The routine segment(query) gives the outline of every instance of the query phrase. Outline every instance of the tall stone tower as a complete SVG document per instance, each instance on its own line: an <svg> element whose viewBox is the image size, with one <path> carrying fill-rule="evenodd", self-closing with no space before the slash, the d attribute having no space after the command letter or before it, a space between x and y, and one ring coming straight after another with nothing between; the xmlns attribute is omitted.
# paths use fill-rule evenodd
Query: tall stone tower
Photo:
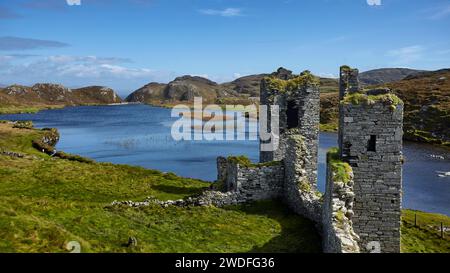
<svg viewBox="0 0 450 273"><path fill-rule="evenodd" d="M278 71L267 77L262 80L260 93L261 105L279 105L279 114L272 116L269 108L267 113L268 121L268 128L270 128L271 120L275 118L279 119L279 148L273 151L264 151L260 150L260 162L280 161L284 159L286 155L286 149L289 149L287 140L289 135L299 135L304 137L308 155L304 157L308 179L312 186L316 188L317 180L317 165L318 143L320 115L320 108L319 80L308 71L304 71L299 75L293 75L291 71L281 68Z"/></svg>
<svg viewBox="0 0 450 273"><path fill-rule="evenodd" d="M339 101L342 101L344 97L348 94L352 94L356 93L360 91L359 76L359 70L348 66L341 66L340 69L339 92ZM343 130L339 127L343 125L343 123L339 121L338 139L339 147L341 146L342 140L342 134ZM339 117L343 117L342 108L343 107L339 107Z"/></svg>
<svg viewBox="0 0 450 273"><path fill-rule="evenodd" d="M362 251L369 251L368 247L375 247L379 245L381 252L400 252L400 233L402 189L402 168L403 102L387 89L370 90L365 92L361 91L358 84L357 71L344 66L341 70L339 145L341 159L349 163L353 169L354 175L354 185L353 228L360 238L359 246Z"/></svg>

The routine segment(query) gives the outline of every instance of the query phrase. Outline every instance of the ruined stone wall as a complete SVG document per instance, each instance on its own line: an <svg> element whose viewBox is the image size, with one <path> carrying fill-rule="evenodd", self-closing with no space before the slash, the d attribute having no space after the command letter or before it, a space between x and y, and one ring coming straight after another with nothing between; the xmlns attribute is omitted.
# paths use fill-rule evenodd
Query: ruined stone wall
<svg viewBox="0 0 450 273"><path fill-rule="evenodd" d="M305 144L308 152L305 156L305 168L310 185L317 184L317 174L319 133L320 115L320 92L318 87L308 87L302 90L301 90L297 97L298 97L299 118L299 134L304 137Z"/></svg>
<svg viewBox="0 0 450 273"><path fill-rule="evenodd" d="M244 198L248 201L254 201L259 200L272 199L280 197L283 189L284 171L284 166L281 164L276 164L272 166L244 166L237 163L228 161L228 165L226 179L226 189L230 191L234 191Z"/></svg>
<svg viewBox="0 0 450 273"><path fill-rule="evenodd" d="M396 105L386 100L373 101L369 100L357 104L341 102L341 107L340 127L342 138L340 145L342 159L350 164L354 173L354 190L355 196L354 207L353 228L360 238L360 248L365 251L369 242L380 242L382 252L400 252L400 229L402 177L402 139L403 103Z"/></svg>
<svg viewBox="0 0 450 273"><path fill-rule="evenodd" d="M339 95L340 100L342 100L346 94L349 94L354 93L360 91L359 73L358 69L351 68L347 66L341 66L340 69Z"/></svg>
<svg viewBox="0 0 450 273"><path fill-rule="evenodd" d="M347 94L351 94L360 91L359 74L359 70L357 69L351 68L347 66L341 66L340 69L339 93L339 101L342 101ZM340 148L342 144L342 134L343 130L342 129L343 123L339 121L338 138L338 144ZM344 117L340 107L339 109L339 118Z"/></svg>
<svg viewBox="0 0 450 273"><path fill-rule="evenodd" d="M226 158L222 157L218 157L217 160L217 167L218 177L217 182L221 183L224 182L225 182L227 174L228 163Z"/></svg>
<svg viewBox="0 0 450 273"><path fill-rule="evenodd" d="M326 189L324 197L323 210L322 239L323 249L325 253L357 253L361 251L358 244L359 236L354 232L352 224L354 195L353 188L354 183L353 178L353 173L350 171L348 172L349 180L345 181L337 176L336 169L328 159L327 162Z"/></svg>
<svg viewBox="0 0 450 273"><path fill-rule="evenodd" d="M287 136L286 141L287 147L286 152L286 156L284 161L285 169L283 196L283 201L295 212L306 217L320 225L321 223L321 216L322 210L321 195L317 190L317 182L309 180L308 171L306 167L310 165L309 149L304 137L295 134Z"/></svg>
<svg viewBox="0 0 450 273"><path fill-rule="evenodd" d="M296 89L288 92L280 92L277 90L272 90L264 80L261 82L261 105L276 105L280 108L278 116L272 116L268 108L268 125L270 125L272 119L277 118L279 119L280 136L278 149L271 151L260 151L260 162L280 161L285 158L287 150L287 139L290 135L297 134L303 136L309 153L307 154L308 158L307 163L305 166L309 182L312 184L317 181L317 163L319 135L320 113L320 92L318 87L310 85L300 86ZM295 128L288 128L287 116L288 106L288 102L292 102L298 110L298 126Z"/></svg>
<svg viewBox="0 0 450 273"><path fill-rule="evenodd" d="M271 132L271 121L278 118L280 131L279 130L280 138L280 143L278 148L271 151L263 151L260 147L260 163L266 162L277 161L284 159L284 143L282 135L283 135L286 127L286 118L285 114L286 110L286 102L284 94L279 94L278 90L273 90L269 87L267 82L263 79L261 82L260 100L261 104L267 106L267 126L268 132ZM276 105L280 108L278 113L272 113L270 107L272 105Z"/></svg>

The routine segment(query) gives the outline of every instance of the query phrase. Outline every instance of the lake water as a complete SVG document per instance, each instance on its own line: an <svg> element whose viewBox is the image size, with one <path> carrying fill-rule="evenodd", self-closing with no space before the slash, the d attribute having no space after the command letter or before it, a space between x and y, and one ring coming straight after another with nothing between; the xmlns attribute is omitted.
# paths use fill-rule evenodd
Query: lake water
<svg viewBox="0 0 450 273"><path fill-rule="evenodd" d="M175 173L182 176L214 181L217 175L216 166L216 160L217 156L246 155L256 163L259 155L258 141L174 141L171 136L171 125L177 118L170 118L170 109L161 108L144 105L121 105L113 106L70 107L64 109L43 111L36 114L2 115L0 119L21 120L32 120L37 128L47 127L58 128L62 137L56 149L91 158L101 162L108 162L133 165ZM437 176L437 171L450 171L450 156L448 151L431 146L411 143L405 143L404 150L406 161L404 165L403 180L404 186L403 207L450 215L450 177L442 178ZM332 133L321 133L320 138L319 163L319 189L323 192L325 181L325 161L326 151L331 147L337 146L337 135ZM429 155L437 155L445 159L436 159Z"/></svg>

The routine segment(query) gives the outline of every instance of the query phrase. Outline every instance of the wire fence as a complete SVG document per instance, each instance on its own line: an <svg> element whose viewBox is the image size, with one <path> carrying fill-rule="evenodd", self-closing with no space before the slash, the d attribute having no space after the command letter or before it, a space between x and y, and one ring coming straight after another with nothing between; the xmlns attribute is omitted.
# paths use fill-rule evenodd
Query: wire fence
<svg viewBox="0 0 450 273"><path fill-rule="evenodd" d="M422 228L424 227L428 230L433 230L433 231L437 230L439 237L442 239L446 238L447 233L450 229L450 228L446 227L443 222L434 222L435 225L432 225L428 224L424 226L424 225L421 226L420 220L416 212L414 215L414 227L418 228Z"/></svg>

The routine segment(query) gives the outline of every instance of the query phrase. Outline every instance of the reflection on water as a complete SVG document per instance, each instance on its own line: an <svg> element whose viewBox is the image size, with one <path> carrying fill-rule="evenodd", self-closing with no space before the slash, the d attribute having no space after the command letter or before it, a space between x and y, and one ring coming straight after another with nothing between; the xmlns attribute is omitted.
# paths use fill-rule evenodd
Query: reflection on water
<svg viewBox="0 0 450 273"><path fill-rule="evenodd" d="M176 173L183 176L197 178L212 181L216 178L216 156L240 155L244 154L254 161L258 161L258 142L245 140L239 141L174 141L170 135L172 123L178 118L171 118L169 109L160 108L143 105L122 105L117 106L73 107L57 110L43 111L37 114L26 114L1 116L0 119L33 120L37 127L55 127L59 129L62 137L56 148L70 153L79 154L103 162L109 162L134 165ZM450 155L444 150L430 146L410 143L405 143L404 148L405 162L403 175L404 181L404 190L403 207L427 211L444 213L450 216L450 177L441 178L437 176L437 171L450 171ZM319 162L319 189L323 192L325 181L325 161L326 151L331 147L337 146L337 139L336 134L328 133L322 133L320 137Z"/></svg>

